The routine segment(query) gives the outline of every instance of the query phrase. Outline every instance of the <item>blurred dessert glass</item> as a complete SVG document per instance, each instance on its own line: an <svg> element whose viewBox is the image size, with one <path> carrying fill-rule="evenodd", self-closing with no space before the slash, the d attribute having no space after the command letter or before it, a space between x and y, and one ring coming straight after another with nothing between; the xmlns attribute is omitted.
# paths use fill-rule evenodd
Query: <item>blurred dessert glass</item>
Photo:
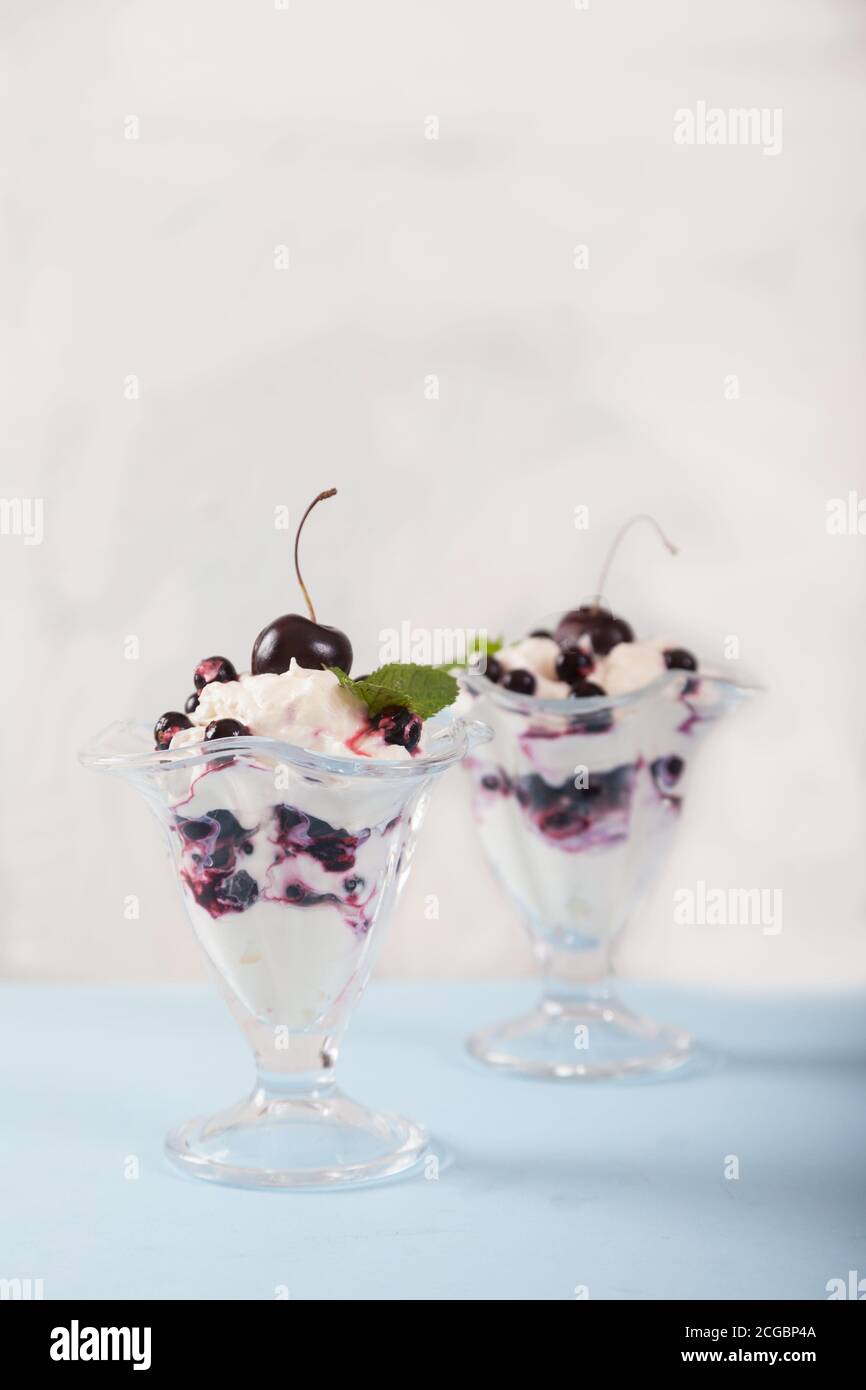
<svg viewBox="0 0 866 1390"><path fill-rule="evenodd" d="M743 701L753 688L714 675L670 668L639 689L620 695L550 699L516 693L475 670L460 677L473 700L472 711L495 731L493 741L466 760L481 839L494 870L521 910L544 978L541 1000L530 1013L473 1035L468 1044L471 1053L489 1065L530 1076L569 1079L620 1077L675 1068L689 1058L693 1040L684 1032L634 1014L617 999L610 986L612 948L659 871L683 805L698 744L706 732Z"/></svg>

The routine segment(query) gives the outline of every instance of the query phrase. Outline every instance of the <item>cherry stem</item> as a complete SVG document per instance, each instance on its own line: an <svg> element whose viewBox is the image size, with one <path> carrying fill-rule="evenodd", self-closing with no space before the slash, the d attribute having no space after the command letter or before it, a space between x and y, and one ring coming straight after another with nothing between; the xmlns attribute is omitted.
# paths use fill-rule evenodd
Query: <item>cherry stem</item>
<svg viewBox="0 0 866 1390"><path fill-rule="evenodd" d="M318 503L337 494L337 488L332 488L318 494L309 505L303 515L296 531L294 550L294 561L296 574L299 585L303 593L312 622L316 622L316 616L312 602L300 572L298 556L299 539L305 522L310 513Z"/></svg>
<svg viewBox="0 0 866 1390"><path fill-rule="evenodd" d="M648 522L654 527L663 544L672 555L678 554L678 549L667 537L654 517L649 514L637 514L624 523L614 538L609 549L602 569L593 607L597 612L605 591L605 586L612 562L622 540L630 528L639 522Z"/></svg>

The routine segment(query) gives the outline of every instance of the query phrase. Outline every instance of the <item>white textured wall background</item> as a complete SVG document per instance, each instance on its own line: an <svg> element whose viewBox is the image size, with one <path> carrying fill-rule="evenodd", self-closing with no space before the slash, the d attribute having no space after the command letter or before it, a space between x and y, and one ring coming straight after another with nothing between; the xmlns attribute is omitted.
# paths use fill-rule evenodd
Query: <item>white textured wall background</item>
<svg viewBox="0 0 866 1390"><path fill-rule="evenodd" d="M594 0L586 13L567 0L406 2L227 0L35 0L3 7L5 445L0 494L45 498L44 544L0 536L3 623L2 970L6 975L178 977L200 969L154 830L131 791L78 770L75 748L114 716L152 717L186 695L196 659L217 650L242 663L262 622L296 605L287 536L272 527L276 503L298 510L324 485L342 490L306 534L306 573L323 618L350 630L361 667L374 658L379 629L400 623L515 631L591 589L609 534L629 512L652 509L683 548L675 563L636 534L614 573L614 602L644 632L663 628L710 657L730 632L772 692L711 744L674 857L622 954L634 973L777 983L866 980L862 859L864 537L826 535L826 499L863 488L865 12L859 2ZM528 961L518 926L475 850L460 777L439 789L383 968L437 974L512 971ZM723 885L783 887L786 922L782 936L674 929L670 894L698 878ZM673 112L697 103L783 108L783 153L674 145ZM141 921L124 921L123 896L141 896ZM575 504L590 505L590 532L573 529ZM441 920L424 920L425 894L440 894ZM273 270L274 244L289 245L289 272ZM424 399L424 376L440 375L440 400ZM140 375L140 400L123 398L126 374ZM125 635L140 638L141 659L124 660ZM739 375L741 399L724 399L726 374ZM575 244L589 246L589 269L573 269ZM140 140L124 139L126 116L140 118ZM440 139L424 139L429 114L440 119Z"/></svg>

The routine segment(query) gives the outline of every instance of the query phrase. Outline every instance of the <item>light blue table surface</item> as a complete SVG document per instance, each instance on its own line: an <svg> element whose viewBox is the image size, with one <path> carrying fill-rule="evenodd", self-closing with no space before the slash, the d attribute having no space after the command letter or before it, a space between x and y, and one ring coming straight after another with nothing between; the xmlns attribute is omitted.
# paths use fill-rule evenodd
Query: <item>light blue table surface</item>
<svg viewBox="0 0 866 1390"><path fill-rule="evenodd" d="M162 1158L162 1134L175 1123L233 1101L250 1088L251 1062L244 1041L215 995L196 987L1 987L0 1278L43 1278L45 1297L270 1298L282 1286L292 1298L573 1299L578 1285L599 1298L824 1298L827 1280L866 1269L866 1002L861 995L764 1001L631 987L621 992L632 1005L692 1028L726 1053L689 1078L644 1084L558 1084L490 1074L465 1054L462 1037L477 1026L509 1015L535 999L533 983L380 983L373 985L345 1039L340 1084L359 1100L424 1119L443 1161L437 1180L419 1176L361 1190L309 1194L255 1193L196 1182L172 1171ZM137 1181L124 1176L128 1155L141 1162ZM737 1181L723 1176L728 1155L740 1162Z"/></svg>

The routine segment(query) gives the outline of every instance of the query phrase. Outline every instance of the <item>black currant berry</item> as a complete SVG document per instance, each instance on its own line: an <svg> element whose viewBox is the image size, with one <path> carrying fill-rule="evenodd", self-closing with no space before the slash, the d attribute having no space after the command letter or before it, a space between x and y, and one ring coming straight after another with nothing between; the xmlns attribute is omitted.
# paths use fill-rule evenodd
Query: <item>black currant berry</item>
<svg viewBox="0 0 866 1390"><path fill-rule="evenodd" d="M694 671L698 670L698 663L695 657L686 649L676 648L664 651L665 664L668 669L680 669Z"/></svg>
<svg viewBox="0 0 866 1390"><path fill-rule="evenodd" d="M382 710L373 722L387 744L402 746L411 751L419 742L423 726L420 717L404 707L396 706L388 706Z"/></svg>
<svg viewBox="0 0 866 1390"><path fill-rule="evenodd" d="M517 669L506 672L501 682L503 687L514 693L530 696L534 694L536 687L536 678L529 670Z"/></svg>
<svg viewBox="0 0 866 1390"><path fill-rule="evenodd" d="M160 716L154 727L154 734L155 746L159 749L167 749L176 733L183 729L191 728L191 721L186 715L176 711L169 711Z"/></svg>
<svg viewBox="0 0 866 1390"><path fill-rule="evenodd" d="M195 670L194 675L194 683L196 691L200 691L207 685L214 682L229 682L237 680L237 672L233 664L226 658L219 656L215 656L201 660Z"/></svg>
<svg viewBox="0 0 866 1390"><path fill-rule="evenodd" d="M223 738L247 736L250 732L249 728L237 720L230 718L222 718L210 722L206 727L204 736L205 742Z"/></svg>

